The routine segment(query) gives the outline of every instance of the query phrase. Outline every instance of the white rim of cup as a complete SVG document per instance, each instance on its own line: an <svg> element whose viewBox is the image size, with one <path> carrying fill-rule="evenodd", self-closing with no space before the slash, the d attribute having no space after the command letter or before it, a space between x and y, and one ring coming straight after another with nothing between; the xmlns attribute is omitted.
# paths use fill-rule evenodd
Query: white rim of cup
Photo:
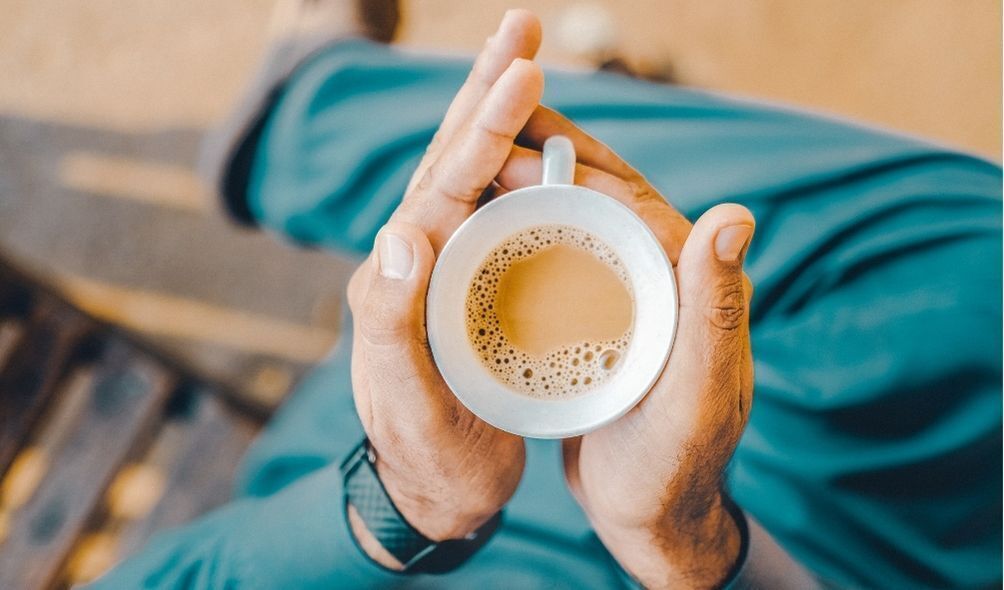
<svg viewBox="0 0 1004 590"><path fill-rule="evenodd" d="M536 438L565 438L593 431L623 416L646 395L665 367L673 345L678 319L678 300L674 271L655 235L635 213L612 197L570 183L575 157L571 142L557 135L545 143L543 184L512 191L486 204L465 221L449 239L436 261L427 296L426 321L430 348L443 379L461 403L487 423L517 435ZM505 239L524 230L543 225L567 225L584 230L607 244L617 255L629 276L634 296L633 335L616 373L589 391L565 398L538 398L511 389L494 377L476 356L466 330L466 294L477 269L493 248Z"/></svg>

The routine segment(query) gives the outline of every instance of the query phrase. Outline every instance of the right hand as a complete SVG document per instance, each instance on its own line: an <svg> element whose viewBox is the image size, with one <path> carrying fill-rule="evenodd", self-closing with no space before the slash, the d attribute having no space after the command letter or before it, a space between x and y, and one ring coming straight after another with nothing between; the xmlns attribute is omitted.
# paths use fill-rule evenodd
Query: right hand
<svg viewBox="0 0 1004 590"><path fill-rule="evenodd" d="M475 209L478 198L492 182L510 156L514 140L540 102L544 75L532 60L540 44L540 22L528 11L509 10L494 38L490 38L450 108L409 185L401 205L378 234L373 252L351 278L347 296L354 320L352 378L356 409L376 453L378 473L394 504L413 527L433 540L460 538L478 528L503 507L515 491L524 468L525 452L522 438L496 429L475 416L455 398L439 373L428 346L425 324L425 296L436 257L451 234Z"/></svg>

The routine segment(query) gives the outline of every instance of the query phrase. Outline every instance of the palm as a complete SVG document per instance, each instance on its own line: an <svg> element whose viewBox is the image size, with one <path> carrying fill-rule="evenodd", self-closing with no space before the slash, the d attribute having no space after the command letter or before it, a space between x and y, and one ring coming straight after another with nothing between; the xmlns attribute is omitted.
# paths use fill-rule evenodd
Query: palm
<svg viewBox="0 0 1004 590"><path fill-rule="evenodd" d="M600 514L617 514L619 519L635 520L651 514L664 494L667 483L675 480L679 468L680 454L677 450L686 448L695 419L693 409L686 406L686 397L678 398L679 404L672 399L655 401L651 392L641 403L616 422L577 439L566 441L566 472L570 486L587 511ZM671 357L663 374L653 387L653 392L678 390L686 384L674 383L674 361Z"/></svg>

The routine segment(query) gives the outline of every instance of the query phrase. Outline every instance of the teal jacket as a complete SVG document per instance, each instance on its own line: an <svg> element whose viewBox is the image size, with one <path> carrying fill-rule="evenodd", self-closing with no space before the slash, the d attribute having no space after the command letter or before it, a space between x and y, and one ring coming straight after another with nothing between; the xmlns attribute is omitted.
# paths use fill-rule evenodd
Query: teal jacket
<svg viewBox="0 0 1004 590"><path fill-rule="evenodd" d="M834 118L613 75L549 72L544 102L570 116L638 167L686 216L694 218L717 202L732 201L747 205L758 219L758 235L749 249L747 270L756 285L752 321L756 384L751 421L727 473L728 492L799 562L831 586L878 588L983 588L1001 585L1001 206L1001 168L989 161L948 148ZM405 577L383 570L359 552L346 525L338 463L363 434L351 400L348 347L343 346L304 379L246 458L233 502L180 529L164 532L96 584L96 588L350 588L393 586L441 588L617 588L625 581L564 486L557 443L529 439L526 473L497 536L460 570L442 577ZM418 56L362 41L333 45L299 68L278 97L254 151L246 199L235 206L266 229L305 245L363 256L395 206L470 62Z"/></svg>

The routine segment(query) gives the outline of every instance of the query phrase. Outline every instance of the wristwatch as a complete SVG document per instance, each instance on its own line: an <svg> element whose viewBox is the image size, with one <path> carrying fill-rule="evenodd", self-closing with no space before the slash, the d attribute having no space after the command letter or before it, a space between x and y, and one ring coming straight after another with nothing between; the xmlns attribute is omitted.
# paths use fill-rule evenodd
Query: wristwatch
<svg viewBox="0 0 1004 590"><path fill-rule="evenodd" d="M382 546L404 566L403 571L407 573L445 573L456 569L487 543L497 529L502 519L501 511L475 531L460 539L437 542L426 537L409 524L393 503L377 474L375 463L376 454L365 437L351 452L341 465L345 504L354 508L370 532Z"/></svg>

